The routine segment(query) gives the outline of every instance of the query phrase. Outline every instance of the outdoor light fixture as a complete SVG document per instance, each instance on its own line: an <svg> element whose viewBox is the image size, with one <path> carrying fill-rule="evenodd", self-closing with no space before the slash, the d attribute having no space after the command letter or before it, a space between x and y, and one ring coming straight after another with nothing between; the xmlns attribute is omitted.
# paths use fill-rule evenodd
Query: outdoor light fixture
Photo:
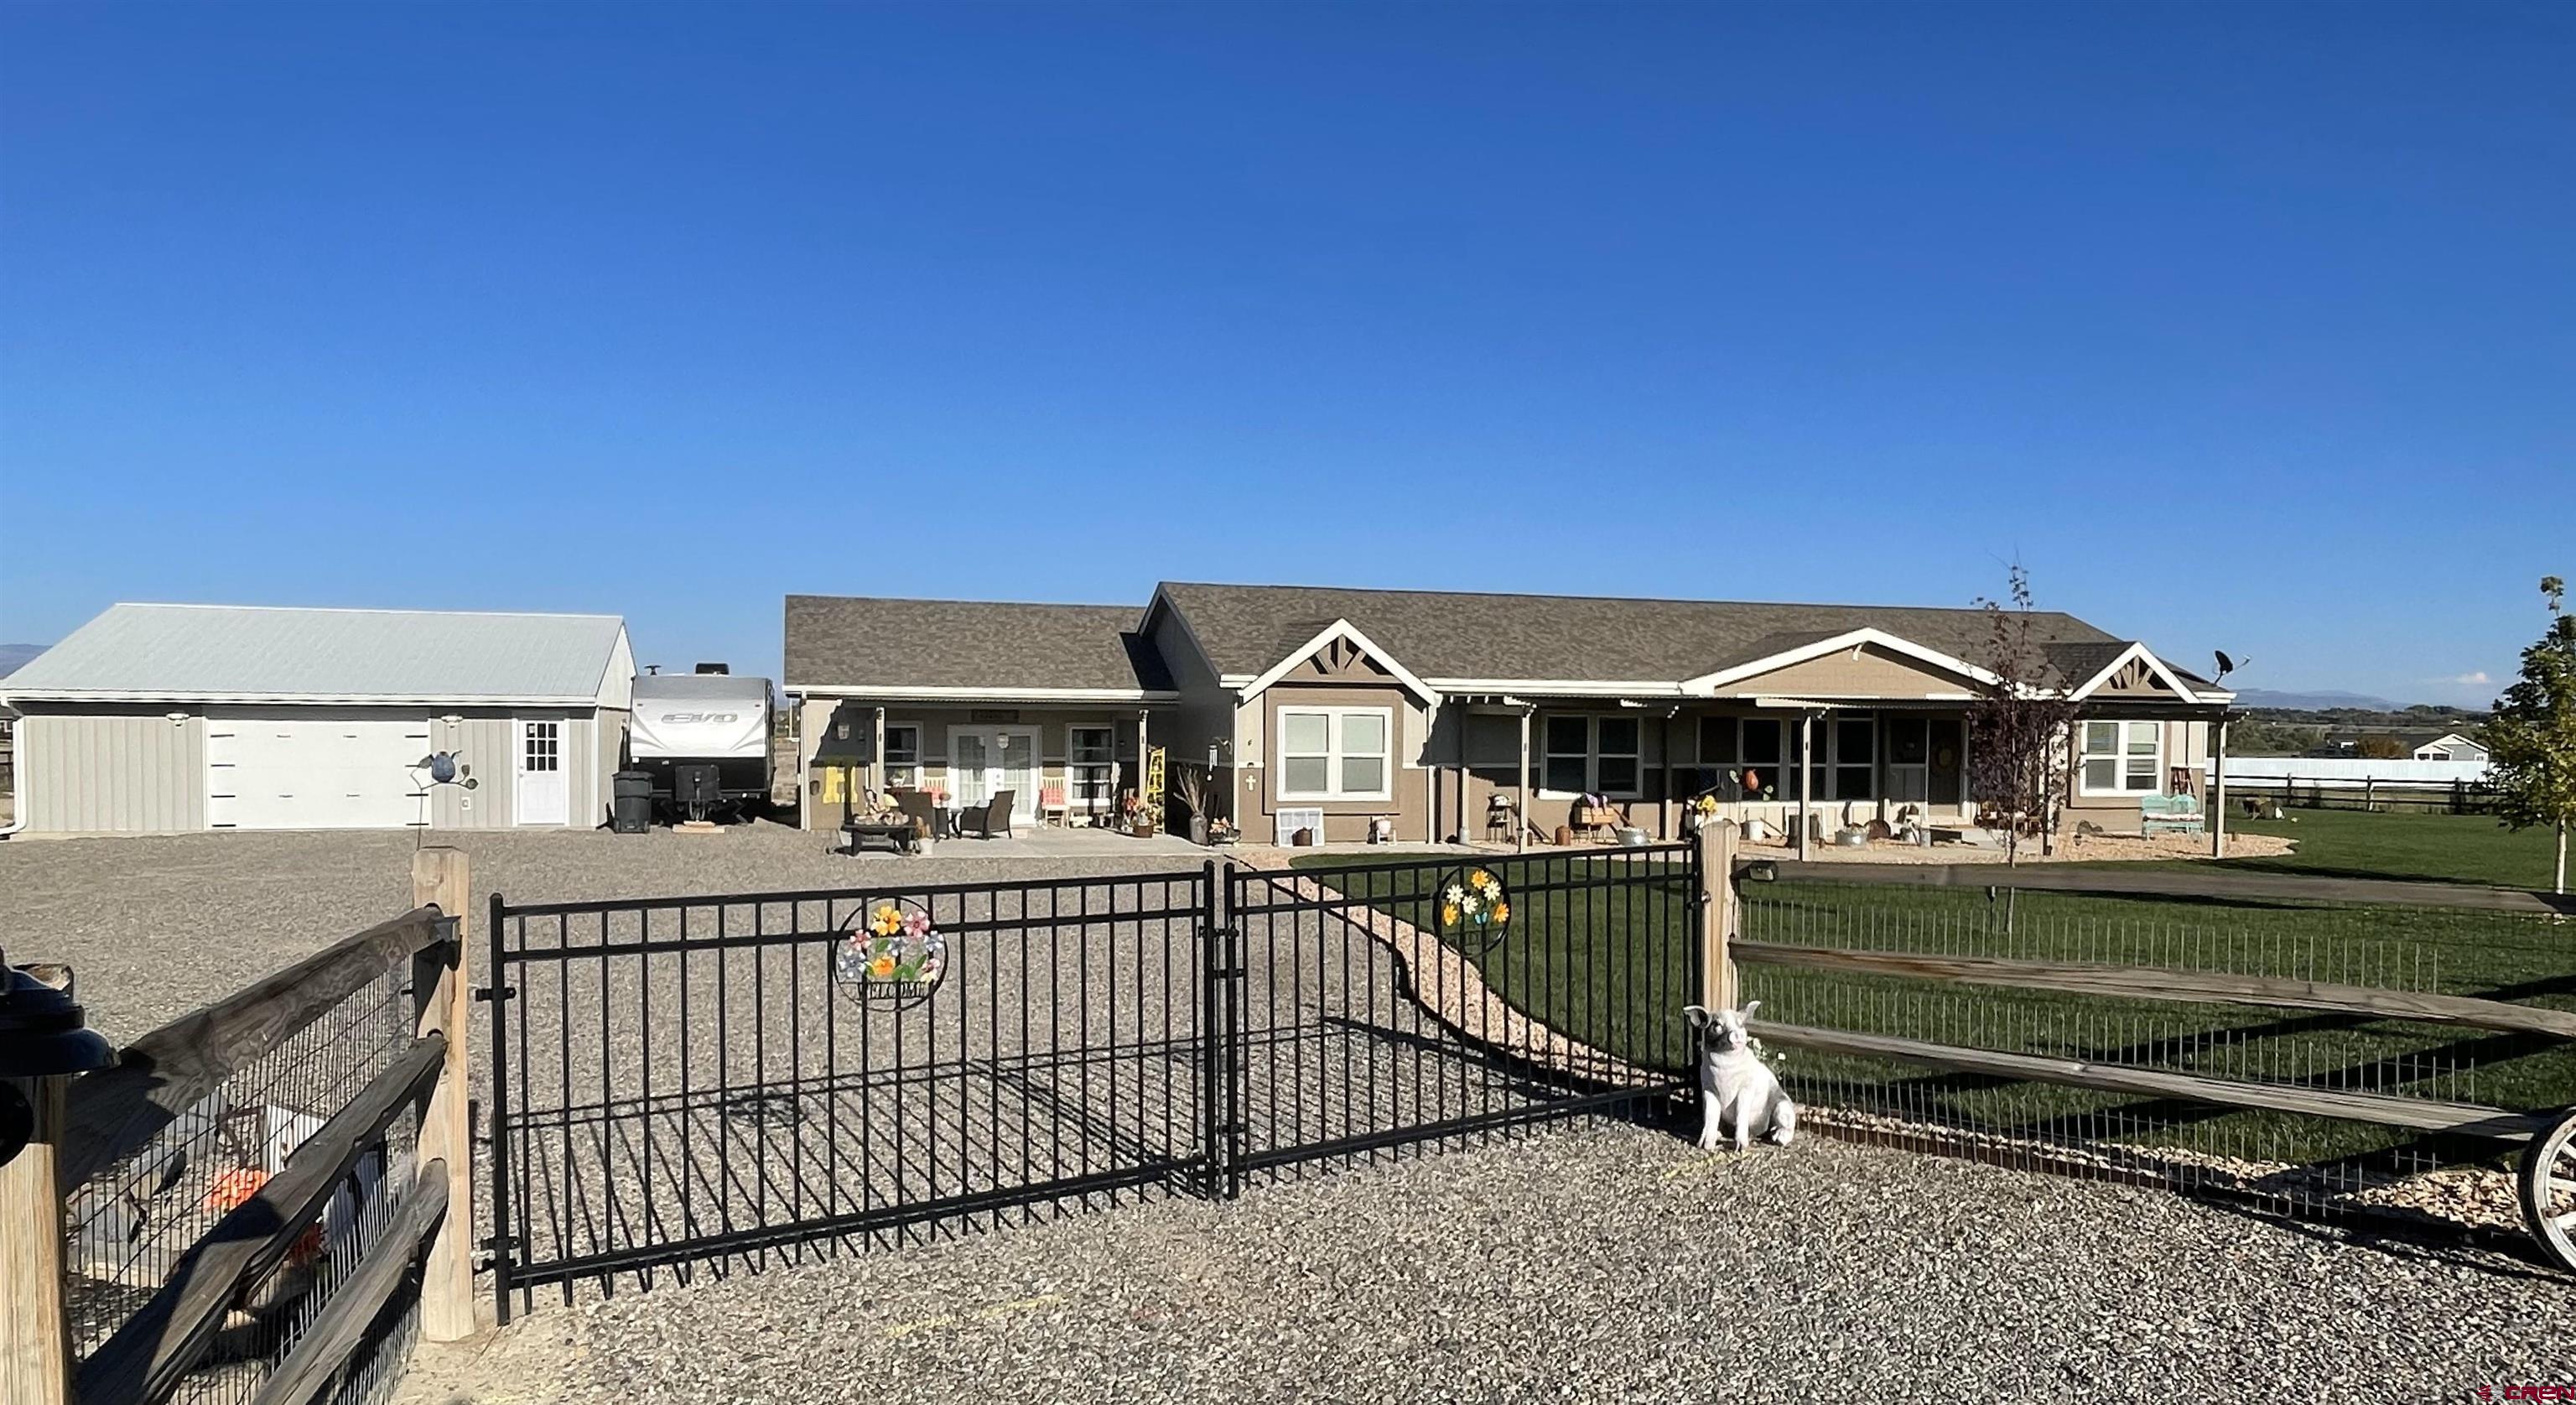
<svg viewBox="0 0 2576 1405"><path fill-rule="evenodd" d="M165 719L175 724L183 724L189 717L188 713L173 711L165 714Z"/></svg>

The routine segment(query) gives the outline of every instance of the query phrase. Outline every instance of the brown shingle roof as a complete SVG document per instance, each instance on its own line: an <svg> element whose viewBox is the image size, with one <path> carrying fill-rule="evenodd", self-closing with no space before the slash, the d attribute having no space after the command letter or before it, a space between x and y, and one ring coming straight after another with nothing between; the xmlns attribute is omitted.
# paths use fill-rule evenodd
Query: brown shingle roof
<svg viewBox="0 0 2576 1405"><path fill-rule="evenodd" d="M1140 611L1131 607L789 595L785 601L785 684L788 688L839 687L895 689L980 687L1163 690L1173 686L1159 658L1133 633Z"/></svg>
<svg viewBox="0 0 2576 1405"><path fill-rule="evenodd" d="M1955 657L1975 661L1985 650L1991 624L1979 609L1794 604L1177 583L1164 583L1160 594L1183 615L1220 674L1259 674L1331 619L1344 619L1423 678L1678 680L1694 677L1869 626ZM2105 646L2114 654L2125 642L2068 614L2042 611L2034 615L2034 636L2053 657L2062 646Z"/></svg>

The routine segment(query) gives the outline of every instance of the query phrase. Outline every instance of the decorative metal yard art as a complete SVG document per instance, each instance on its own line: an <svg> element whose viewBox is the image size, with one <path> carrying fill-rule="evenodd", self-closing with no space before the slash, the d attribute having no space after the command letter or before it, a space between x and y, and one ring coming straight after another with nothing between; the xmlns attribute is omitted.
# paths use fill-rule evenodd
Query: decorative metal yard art
<svg viewBox="0 0 2576 1405"><path fill-rule="evenodd" d="M1506 936L1513 909L1503 882L1487 867L1453 869L1440 877L1431 896L1433 912L1441 938L1458 948L1479 953L1493 949Z"/></svg>
<svg viewBox="0 0 2576 1405"><path fill-rule="evenodd" d="M946 940L935 928L929 910L916 898L869 898L850 918L834 958L834 981L869 1008L900 1012L930 998L949 964Z"/></svg>

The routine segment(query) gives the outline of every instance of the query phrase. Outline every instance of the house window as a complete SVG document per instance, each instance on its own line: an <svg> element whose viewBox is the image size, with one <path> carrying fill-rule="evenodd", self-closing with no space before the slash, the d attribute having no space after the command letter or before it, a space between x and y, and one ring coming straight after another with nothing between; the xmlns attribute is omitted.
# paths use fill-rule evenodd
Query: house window
<svg viewBox="0 0 2576 1405"><path fill-rule="evenodd" d="M1752 772L1758 789L1747 798L1789 795L1794 781L1783 773L1783 722L1775 718L1742 719L1738 757L1741 770Z"/></svg>
<svg viewBox="0 0 2576 1405"><path fill-rule="evenodd" d="M2162 725L2151 721L2087 721L2082 724L2081 791L2087 795L2143 794L2157 792L2162 774Z"/></svg>
<svg viewBox="0 0 2576 1405"><path fill-rule="evenodd" d="M1589 764L1589 719L1581 717L1549 717L1544 725L1545 749L1542 771L1542 789L1553 793L1569 795L1588 790Z"/></svg>
<svg viewBox="0 0 2576 1405"><path fill-rule="evenodd" d="M1642 722L1636 717L1604 717L1595 720L1594 790L1612 796L1635 796L1640 794Z"/></svg>
<svg viewBox="0 0 2576 1405"><path fill-rule="evenodd" d="M1545 720L1542 791L1561 796L1594 793L1620 798L1636 798L1642 793L1641 720L1633 716L1551 716Z"/></svg>
<svg viewBox="0 0 2576 1405"><path fill-rule="evenodd" d="M1073 726L1068 731L1068 798L1073 807L1096 811L1106 807L1112 798L1114 779L1113 731L1108 726Z"/></svg>
<svg viewBox="0 0 2576 1405"><path fill-rule="evenodd" d="M913 788L919 786L919 727L915 725L888 725L885 729L884 761L886 784L889 788Z"/></svg>
<svg viewBox="0 0 2576 1405"><path fill-rule="evenodd" d="M1833 726L1833 754L1831 768L1820 775L1827 798L1846 801L1872 799L1875 793L1876 721L1873 717L1845 717L1836 717Z"/></svg>
<svg viewBox="0 0 2576 1405"><path fill-rule="evenodd" d="M1279 798L1291 800L1390 799L1392 712L1384 708L1284 708L1279 709Z"/></svg>

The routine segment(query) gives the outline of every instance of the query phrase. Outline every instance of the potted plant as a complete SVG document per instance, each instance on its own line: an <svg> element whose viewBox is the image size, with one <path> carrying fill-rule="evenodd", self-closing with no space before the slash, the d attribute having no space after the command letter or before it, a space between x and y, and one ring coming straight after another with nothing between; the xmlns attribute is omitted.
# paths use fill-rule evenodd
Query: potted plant
<svg viewBox="0 0 2576 1405"><path fill-rule="evenodd" d="M1194 766L1185 765L1176 769L1172 778L1171 797L1187 816L1188 836L1193 843L1204 846L1209 843L1210 827L1207 801L1208 779L1204 770Z"/></svg>
<svg viewBox="0 0 2576 1405"><path fill-rule="evenodd" d="M1132 790L1123 795L1121 805L1124 821L1130 834L1135 837L1151 837L1156 831L1155 819L1142 797Z"/></svg>

